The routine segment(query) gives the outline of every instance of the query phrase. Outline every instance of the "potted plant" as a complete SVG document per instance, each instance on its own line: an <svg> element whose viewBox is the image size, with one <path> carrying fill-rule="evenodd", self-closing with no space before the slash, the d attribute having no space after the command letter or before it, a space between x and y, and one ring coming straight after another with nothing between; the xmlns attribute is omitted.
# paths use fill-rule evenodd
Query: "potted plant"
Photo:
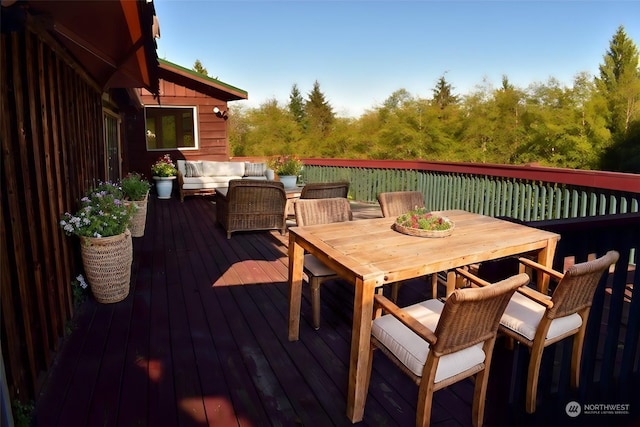
<svg viewBox="0 0 640 427"><path fill-rule="evenodd" d="M120 184L126 203L134 204L137 208L131 220L129 228L133 237L140 237L144 235L146 221L148 194L150 187L150 183L145 179L143 175L136 172L131 172L121 179Z"/></svg>
<svg viewBox="0 0 640 427"><path fill-rule="evenodd" d="M156 189L159 199L170 199L173 186L173 182L176 178L177 173L177 169L169 154L166 154L158 158L158 159L151 167L153 178L156 182Z"/></svg>
<svg viewBox="0 0 640 427"><path fill-rule="evenodd" d="M65 212L60 221L60 226L67 235L75 235L79 237L81 242L81 254L84 269L93 294L97 301L103 303L113 303L123 300L128 295L132 260L132 243L131 234L128 227L136 206L125 202L123 193L119 185L105 182L90 190L80 201L80 207L76 213Z"/></svg>
<svg viewBox="0 0 640 427"><path fill-rule="evenodd" d="M297 179L302 170L303 164L295 155L284 155L273 159L270 165L271 167L279 177L280 180L287 189L296 188Z"/></svg>

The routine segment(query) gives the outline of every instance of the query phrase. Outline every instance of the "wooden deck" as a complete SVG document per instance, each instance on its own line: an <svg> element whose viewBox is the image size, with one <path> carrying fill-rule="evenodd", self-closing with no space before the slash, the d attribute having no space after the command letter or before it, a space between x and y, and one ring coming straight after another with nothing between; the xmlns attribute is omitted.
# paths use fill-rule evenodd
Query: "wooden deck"
<svg viewBox="0 0 640 427"><path fill-rule="evenodd" d="M275 232L235 233L230 241L215 221L215 207L209 198L191 197L180 203L177 198L166 200L150 199L145 237L134 238L134 259L130 294L125 301L111 305L99 305L90 298L76 313L71 330L46 380L37 404L33 425L44 426L303 426L352 426L346 416L346 400L353 289L342 281L332 281L322 286L322 328L315 332L311 326L311 310L307 288L303 296L300 341L290 343L287 338L288 289L287 284L287 237ZM577 422L564 413L565 404L543 396L540 410L533 416L525 415L517 392L514 404L509 404L513 353L498 343L492 369L485 420L487 425L546 425L589 424L584 417ZM359 426L414 426L417 387L382 355L376 355L364 420ZM469 380L435 393L432 423L436 426L470 426L473 383ZM403 305L428 298L431 288L419 279L402 286L399 303ZM381 216L377 206L364 208L354 207L355 218ZM622 418L612 418L607 425L629 422ZM602 423L605 417L592 420Z"/></svg>

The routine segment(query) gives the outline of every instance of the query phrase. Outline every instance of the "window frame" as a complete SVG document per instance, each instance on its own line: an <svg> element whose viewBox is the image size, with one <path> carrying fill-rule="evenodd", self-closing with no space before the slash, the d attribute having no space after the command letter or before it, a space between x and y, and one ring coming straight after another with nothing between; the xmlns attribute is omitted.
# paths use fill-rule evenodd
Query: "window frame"
<svg viewBox="0 0 640 427"><path fill-rule="evenodd" d="M144 109L145 144L147 152L154 152L172 150L188 151L191 150L199 150L199 142L198 119L197 121L198 113L198 106L194 105L162 105L152 106L146 105ZM150 148L147 136L147 109L177 109L192 110L193 122L194 146L192 147L181 146L156 148Z"/></svg>

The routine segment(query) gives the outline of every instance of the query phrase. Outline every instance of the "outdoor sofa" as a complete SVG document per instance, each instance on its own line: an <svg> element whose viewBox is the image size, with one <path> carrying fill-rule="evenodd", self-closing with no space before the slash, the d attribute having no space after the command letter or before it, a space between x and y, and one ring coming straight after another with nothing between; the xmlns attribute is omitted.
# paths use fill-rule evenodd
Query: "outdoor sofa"
<svg viewBox="0 0 640 427"><path fill-rule="evenodd" d="M267 169L266 163L262 162L229 161L185 160L177 160L178 178L180 201L183 202L185 196L194 195L213 195L216 188L225 188L229 186L229 181L233 179L242 179L267 180L265 173Z"/></svg>

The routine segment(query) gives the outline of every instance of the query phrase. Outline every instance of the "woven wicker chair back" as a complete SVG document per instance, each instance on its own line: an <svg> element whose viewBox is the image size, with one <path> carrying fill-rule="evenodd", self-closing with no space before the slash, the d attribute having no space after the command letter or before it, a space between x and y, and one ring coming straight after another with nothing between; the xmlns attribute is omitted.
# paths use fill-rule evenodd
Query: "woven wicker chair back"
<svg viewBox="0 0 640 427"><path fill-rule="evenodd" d="M396 217L402 215L402 214L420 207L425 207L423 194L418 191L401 191L397 192L386 192L378 194L378 200L384 217Z"/></svg>
<svg viewBox="0 0 640 427"><path fill-rule="evenodd" d="M337 198L313 199L301 199L296 201L294 207L296 222L298 226L307 226L319 224L326 224L338 222L350 221L353 217L349 201L345 198L339 197Z"/></svg>
<svg viewBox="0 0 640 427"><path fill-rule="evenodd" d="M597 259L590 261L573 265L565 272L564 276L558 284L552 295L553 307L547 311L547 317L552 318L563 317L577 312L592 305L593 296L601 278L611 265L616 263L619 257L619 253L615 251L609 251L603 256Z"/></svg>
<svg viewBox="0 0 640 427"><path fill-rule="evenodd" d="M452 353L492 338L496 333L502 316L506 307L517 288L526 285L529 281L529 276L523 272L487 287L458 289L451 294L447 299L434 334L439 338L432 348L436 355L440 355Z"/></svg>
<svg viewBox="0 0 640 427"><path fill-rule="evenodd" d="M335 198L337 197L346 198L348 194L349 186L349 182L343 181L338 182L318 183L310 183L305 185L302 189L300 199L312 199Z"/></svg>

